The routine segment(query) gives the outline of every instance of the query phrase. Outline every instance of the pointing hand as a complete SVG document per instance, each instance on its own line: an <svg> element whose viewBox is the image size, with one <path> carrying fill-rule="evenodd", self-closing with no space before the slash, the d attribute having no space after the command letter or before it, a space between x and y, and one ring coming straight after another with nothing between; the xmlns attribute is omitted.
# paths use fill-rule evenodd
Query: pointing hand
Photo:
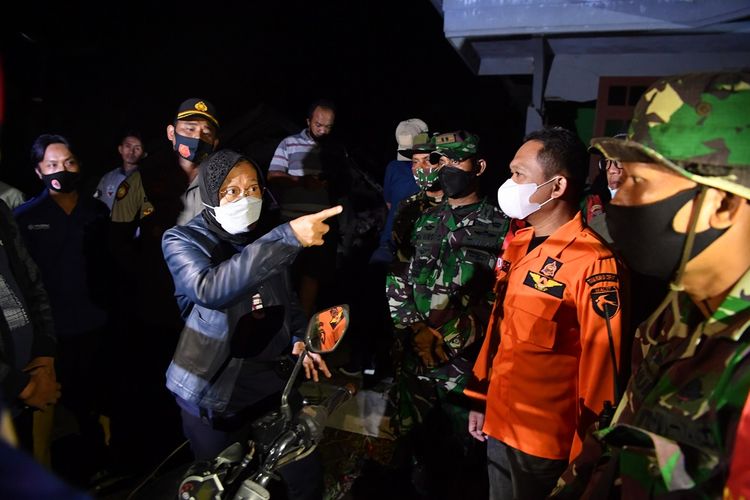
<svg viewBox="0 0 750 500"><path fill-rule="evenodd" d="M303 216L290 221L290 225L294 234L303 247L315 246L323 244L323 237L329 230L329 226L324 221L328 218L340 214L343 210L342 205L337 206L323 210L319 212Z"/></svg>

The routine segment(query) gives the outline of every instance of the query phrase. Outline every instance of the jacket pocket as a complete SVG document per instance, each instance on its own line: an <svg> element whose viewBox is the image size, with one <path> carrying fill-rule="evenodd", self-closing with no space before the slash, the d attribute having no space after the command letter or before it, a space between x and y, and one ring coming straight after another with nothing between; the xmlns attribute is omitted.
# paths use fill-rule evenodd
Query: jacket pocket
<svg viewBox="0 0 750 500"><path fill-rule="evenodd" d="M516 305L508 310L506 308L506 315L503 321L511 321L511 328L504 331L509 332L519 341L532 344L545 349L550 350L554 347L556 337L557 323L551 319L553 314L549 314L549 317L543 317L520 308Z"/></svg>
<svg viewBox="0 0 750 500"><path fill-rule="evenodd" d="M210 310L195 306L191 313L181 333L173 359L176 363L197 376L209 381L219 369L229 355L229 344L227 330L226 315L219 311Z"/></svg>

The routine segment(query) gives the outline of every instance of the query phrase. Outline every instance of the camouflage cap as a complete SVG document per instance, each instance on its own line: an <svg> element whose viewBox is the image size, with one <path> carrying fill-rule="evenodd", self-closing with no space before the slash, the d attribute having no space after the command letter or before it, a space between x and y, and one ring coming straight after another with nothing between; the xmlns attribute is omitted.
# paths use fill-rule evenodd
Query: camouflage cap
<svg viewBox="0 0 750 500"><path fill-rule="evenodd" d="M590 145L602 152L607 158L627 162L657 162L694 181L750 199L750 72L744 72L700 73L674 76L661 79L649 87L640 99L635 109L632 122L626 139L606 138L593 138Z"/></svg>
<svg viewBox="0 0 750 500"><path fill-rule="evenodd" d="M421 133L413 137L413 146L408 149L404 149L397 151L402 155L411 159L414 154L425 153L430 153L435 151L434 137L430 137L428 133Z"/></svg>
<svg viewBox="0 0 750 500"><path fill-rule="evenodd" d="M478 153L479 136L470 133L466 131L461 130L437 135L433 138L435 150L430 156L431 163L437 163L440 156L445 156L453 160L461 161L474 156Z"/></svg>

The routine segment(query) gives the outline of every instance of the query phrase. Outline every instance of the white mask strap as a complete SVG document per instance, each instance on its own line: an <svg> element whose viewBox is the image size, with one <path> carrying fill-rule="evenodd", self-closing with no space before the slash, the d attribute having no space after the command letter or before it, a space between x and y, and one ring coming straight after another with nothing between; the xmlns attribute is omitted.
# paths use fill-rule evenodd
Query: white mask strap
<svg viewBox="0 0 750 500"><path fill-rule="evenodd" d="M557 179L558 178L563 177L558 175L541 184L537 187L537 190L543 186ZM539 208L543 207L546 204L554 199L554 198L550 196L551 197L547 200L539 204Z"/></svg>

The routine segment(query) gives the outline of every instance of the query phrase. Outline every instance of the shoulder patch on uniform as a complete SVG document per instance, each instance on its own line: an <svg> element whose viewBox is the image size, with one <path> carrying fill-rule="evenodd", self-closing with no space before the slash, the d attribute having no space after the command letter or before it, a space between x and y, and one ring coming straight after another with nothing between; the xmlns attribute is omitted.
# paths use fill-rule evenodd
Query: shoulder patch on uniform
<svg viewBox="0 0 750 500"><path fill-rule="evenodd" d="M498 258L496 262L496 264L495 268L496 272L505 272L505 273L509 272L511 266L511 262L507 260L502 258Z"/></svg>
<svg viewBox="0 0 750 500"><path fill-rule="evenodd" d="M612 318L620 311L619 291L617 286L603 286L591 289L591 294L592 306L595 312L600 316L604 318Z"/></svg>
<svg viewBox="0 0 750 500"><path fill-rule="evenodd" d="M619 279L618 275L613 273L601 273L592 275L585 279L586 283L590 286L593 286L598 283L603 282L613 282L618 283Z"/></svg>
<svg viewBox="0 0 750 500"><path fill-rule="evenodd" d="M548 256L544 264L538 273L548 278L553 278L559 270L562 267L563 263L554 259Z"/></svg>
<svg viewBox="0 0 750 500"><path fill-rule="evenodd" d="M551 295L557 298L562 298L565 287L565 284L537 273L529 271L523 283L525 285L547 294Z"/></svg>
<svg viewBox="0 0 750 500"><path fill-rule="evenodd" d="M153 205L144 198L144 203L142 206L141 213L141 217L146 217L152 214L155 210Z"/></svg>
<svg viewBox="0 0 750 500"><path fill-rule="evenodd" d="M118 200L122 200L127 194L129 192L130 186L127 181L123 181L119 186L116 193L116 199Z"/></svg>

